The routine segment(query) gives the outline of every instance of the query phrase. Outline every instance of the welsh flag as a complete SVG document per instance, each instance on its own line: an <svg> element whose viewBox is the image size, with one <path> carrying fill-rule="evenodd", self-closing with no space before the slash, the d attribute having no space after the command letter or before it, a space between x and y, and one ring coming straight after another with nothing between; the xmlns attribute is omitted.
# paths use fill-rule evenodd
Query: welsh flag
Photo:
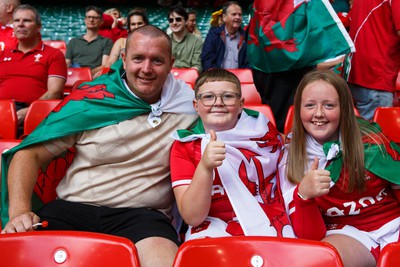
<svg viewBox="0 0 400 267"><path fill-rule="evenodd" d="M354 45L342 23L336 14L328 0L255 0L253 6L254 15L249 24L249 34L247 56L253 68L269 73L291 70L314 65L332 58L350 53L355 51Z"/></svg>
<svg viewBox="0 0 400 267"><path fill-rule="evenodd" d="M383 134L379 125L373 122L366 121L362 119L358 119L359 124L362 128L367 127L372 130L368 135L363 135L365 169L386 180L396 185L400 185L400 177L398 173L400 166L400 147L394 142L386 138ZM334 182L338 181L343 165L342 152L340 151L332 160L331 164L325 168L331 172L331 177ZM323 149L326 155L332 144L337 142L329 142L324 145Z"/></svg>

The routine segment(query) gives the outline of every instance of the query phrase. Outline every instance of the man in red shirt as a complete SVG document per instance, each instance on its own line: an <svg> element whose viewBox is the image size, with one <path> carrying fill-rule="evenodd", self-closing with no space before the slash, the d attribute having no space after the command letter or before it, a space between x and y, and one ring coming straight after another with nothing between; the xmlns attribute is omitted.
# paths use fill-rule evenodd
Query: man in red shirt
<svg viewBox="0 0 400 267"><path fill-rule="evenodd" d="M14 10L13 21L14 31L17 42L13 47L0 52L0 99L14 99L16 102L19 122L22 123L25 117L28 107L34 100L41 99L55 99L62 98L65 83L67 75L67 68L63 54L59 50L43 44L40 36L41 24L40 16L35 8L29 5L21 5Z"/></svg>
<svg viewBox="0 0 400 267"><path fill-rule="evenodd" d="M12 24L12 15L14 11L15 8L20 5L20 1L18 0L0 0L0 51L4 51L5 47L10 47L14 45L16 43L16 39L14 35Z"/></svg>
<svg viewBox="0 0 400 267"><path fill-rule="evenodd" d="M371 120L373 117L375 109L380 106L392 106L395 89L396 80L400 67L400 0L384 1L386 0L372 0L368 1L360 0L354 0L350 16L350 29L349 33L355 45L356 50L351 59L351 67L348 79L353 97L356 102L356 106L361 116L366 119Z"/></svg>

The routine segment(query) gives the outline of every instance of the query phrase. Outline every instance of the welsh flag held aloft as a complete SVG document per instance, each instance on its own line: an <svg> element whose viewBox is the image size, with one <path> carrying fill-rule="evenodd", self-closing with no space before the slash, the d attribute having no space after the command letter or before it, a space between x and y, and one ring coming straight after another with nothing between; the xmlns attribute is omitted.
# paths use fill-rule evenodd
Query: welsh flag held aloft
<svg viewBox="0 0 400 267"><path fill-rule="evenodd" d="M338 56L347 54L355 51L354 45L342 23L336 14L328 0L255 0L253 6L254 15L249 24L249 34L247 56L253 68L269 73L297 69L307 66L312 66L324 61Z"/></svg>

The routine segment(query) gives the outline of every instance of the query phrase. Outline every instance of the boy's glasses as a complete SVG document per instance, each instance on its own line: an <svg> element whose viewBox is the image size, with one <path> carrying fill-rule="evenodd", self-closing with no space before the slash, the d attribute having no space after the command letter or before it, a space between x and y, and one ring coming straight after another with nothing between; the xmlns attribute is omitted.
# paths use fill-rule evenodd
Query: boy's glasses
<svg viewBox="0 0 400 267"><path fill-rule="evenodd" d="M168 19L169 23L173 23L175 19L176 22L182 22L183 20L183 18L181 17L177 17L173 18L170 18Z"/></svg>
<svg viewBox="0 0 400 267"><path fill-rule="evenodd" d="M222 102L225 106L231 106L235 105L236 101L242 96L239 93L228 92L221 94L217 95L213 93L208 93L198 94L196 98L196 99L201 101L201 103L205 106L210 107L214 105L217 99L217 97L220 97Z"/></svg>

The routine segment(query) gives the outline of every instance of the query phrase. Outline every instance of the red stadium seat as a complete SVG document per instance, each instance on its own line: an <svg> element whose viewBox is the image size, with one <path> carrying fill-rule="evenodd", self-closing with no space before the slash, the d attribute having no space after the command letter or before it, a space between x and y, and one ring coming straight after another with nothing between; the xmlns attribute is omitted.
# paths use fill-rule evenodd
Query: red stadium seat
<svg viewBox="0 0 400 267"><path fill-rule="evenodd" d="M121 267L140 267L136 248L132 242L126 238L96 233L76 231L48 231L34 231L22 233L4 234L0 235L0 261L2 266L24 267L28 266L33 267L40 267L61 266L68 267L83 266L87 267L91 266L102 267L116 266Z"/></svg>
<svg viewBox="0 0 400 267"><path fill-rule="evenodd" d="M294 111L294 107L295 106L291 105L288 110L285 121L284 126L284 135L286 135L291 131L293 123Z"/></svg>
<svg viewBox="0 0 400 267"><path fill-rule="evenodd" d="M264 114L271 122L274 126L276 126L276 122L272 110L269 105L265 104L247 104L245 103L244 107L248 109L256 110L257 111Z"/></svg>
<svg viewBox="0 0 400 267"><path fill-rule="evenodd" d="M47 45L60 50L63 53L64 57L66 52L67 46L67 45L65 41L61 40L43 40L43 43Z"/></svg>
<svg viewBox="0 0 400 267"><path fill-rule="evenodd" d="M100 74L100 76L105 74L109 72L110 71L110 67L103 67L101 70L99 76Z"/></svg>
<svg viewBox="0 0 400 267"><path fill-rule="evenodd" d="M400 107L378 107L375 111L373 119L373 121L379 124L384 134L391 140L399 144L400 144Z"/></svg>
<svg viewBox="0 0 400 267"><path fill-rule="evenodd" d="M41 122L61 101L61 100L57 99L57 100L53 99L55 100L37 100L33 102L32 103L29 107L28 111L25 118L24 125L24 136L25 136L31 133Z"/></svg>
<svg viewBox="0 0 400 267"><path fill-rule="evenodd" d="M191 86L192 89L194 89L195 82L198 76L199 76L197 70L192 68L173 68L172 67L171 72L177 80L178 79L179 79L184 81Z"/></svg>
<svg viewBox="0 0 400 267"><path fill-rule="evenodd" d="M270 237L252 236L236 236L232 237L208 238L191 240L182 244L179 249L174 262L173 267L195 267L218 266L240 267L247 266L273 267L280 266L335 267L343 266L338 252L329 244L322 242L300 239Z"/></svg>
<svg viewBox="0 0 400 267"><path fill-rule="evenodd" d="M18 120L16 112L16 107L14 101L10 99L4 99L0 101L0 139L17 139L18 124Z"/></svg>
<svg viewBox="0 0 400 267"><path fill-rule="evenodd" d="M242 84L254 83L254 82L251 69L226 69L229 71L233 73L237 76L241 83Z"/></svg>
<svg viewBox="0 0 400 267"><path fill-rule="evenodd" d="M1 154L7 150L14 147L14 146L18 145L21 141L22 140L16 139L0 139L0 154ZM0 159L1 161L1 157Z"/></svg>
<svg viewBox="0 0 400 267"><path fill-rule="evenodd" d="M18 145L21 141L22 140L16 139L0 139L0 155L4 152ZM0 163L1 163L1 156L0 158ZM0 164L0 168L1 168L1 164Z"/></svg>
<svg viewBox="0 0 400 267"><path fill-rule="evenodd" d="M242 95L245 99L245 104L262 104L262 102L261 97L254 84L252 83L248 83L250 84L241 84L242 94Z"/></svg>
<svg viewBox="0 0 400 267"><path fill-rule="evenodd" d="M68 68L67 73L67 80L64 87L64 94L69 94L73 88L75 84L75 82L79 80L84 81L92 81L92 76L90 68L86 67L83 67L79 68Z"/></svg>
<svg viewBox="0 0 400 267"><path fill-rule="evenodd" d="M391 243L385 246L382 250L380 254L380 256L377 263L377 267L389 267L400 266L400 242L395 242L397 243Z"/></svg>

